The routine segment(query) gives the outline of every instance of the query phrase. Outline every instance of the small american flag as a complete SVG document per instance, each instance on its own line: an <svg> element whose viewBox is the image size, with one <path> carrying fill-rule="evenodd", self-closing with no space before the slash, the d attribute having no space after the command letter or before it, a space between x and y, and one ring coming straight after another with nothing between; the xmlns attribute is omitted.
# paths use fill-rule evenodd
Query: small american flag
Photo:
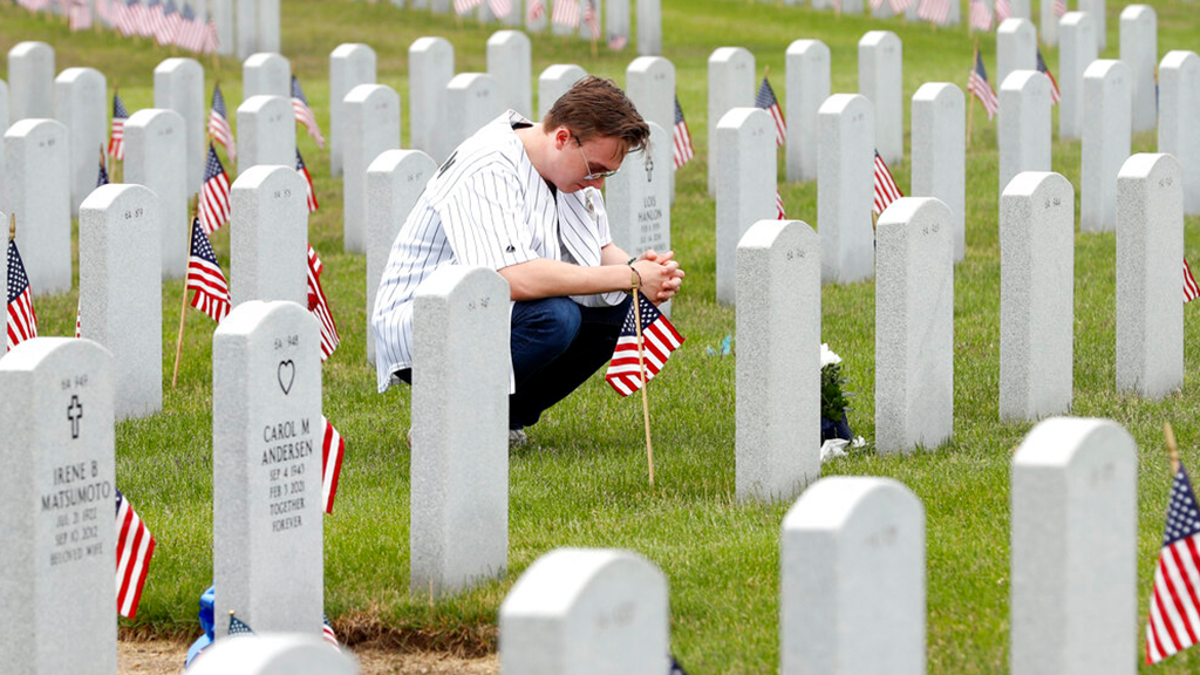
<svg viewBox="0 0 1200 675"><path fill-rule="evenodd" d="M110 183L109 175L108 176L102 154L99 164L99 170L96 185L97 188Z"/></svg>
<svg viewBox="0 0 1200 675"><path fill-rule="evenodd" d="M91 7L86 1L72 0L68 13L68 20L69 30L73 32L90 29L93 22Z"/></svg>
<svg viewBox="0 0 1200 675"><path fill-rule="evenodd" d="M145 6L144 11L145 20L150 29L150 31L147 37L154 37L160 44L164 44L162 36L167 32L167 24L165 12L165 4L160 0L152 0L149 4Z"/></svg>
<svg viewBox="0 0 1200 675"><path fill-rule="evenodd" d="M614 34L609 37L608 44L609 49L616 51L624 50L628 43L628 39L625 35Z"/></svg>
<svg viewBox="0 0 1200 675"><path fill-rule="evenodd" d="M206 54L215 52L220 45L215 24L213 20L209 19L206 25L201 51Z"/></svg>
<svg viewBox="0 0 1200 675"><path fill-rule="evenodd" d="M195 52L202 52L206 38L207 24L198 17L190 5L185 3L181 15L179 26L176 37L176 44L182 48Z"/></svg>
<svg viewBox="0 0 1200 675"><path fill-rule="evenodd" d="M1067 2L1064 0L1054 0L1053 11L1055 16L1060 17L1064 16L1067 12Z"/></svg>
<svg viewBox="0 0 1200 675"><path fill-rule="evenodd" d="M228 284L217 260L209 239L200 224L199 219L194 219L191 246L186 281L186 288L196 290L190 304L206 314L219 323L230 312L231 300Z"/></svg>
<svg viewBox="0 0 1200 675"><path fill-rule="evenodd" d="M163 12L160 28L156 36L158 43L162 46L177 44L178 35L180 26L180 15L178 9L173 0L166 0Z"/></svg>
<svg viewBox="0 0 1200 675"><path fill-rule="evenodd" d="M671 353L685 341L670 323L644 295L637 293L636 309L632 303L619 337L613 356L605 377L609 384L623 397L639 390L643 385L641 362L644 360L646 380L652 379L664 366ZM635 312L639 310L642 333L642 358L639 357Z"/></svg>
<svg viewBox="0 0 1200 675"><path fill-rule="evenodd" d="M1149 602L1149 612L1146 633L1146 664L1155 664L1195 643L1200 624L1196 618L1200 612L1200 605L1194 591L1200 584L1200 517L1198 505L1186 470L1181 463L1172 483L1162 547L1154 575L1154 583Z"/></svg>
<svg viewBox="0 0 1200 675"><path fill-rule="evenodd" d="M982 104L990 121L998 110L998 99L988 80L980 52L976 50L975 55L975 64L968 77L967 90L975 96Z"/></svg>
<svg viewBox="0 0 1200 675"><path fill-rule="evenodd" d="M82 337L81 328L81 305L77 302L77 313L75 329L75 333L74 337L78 339Z"/></svg>
<svg viewBox="0 0 1200 675"><path fill-rule="evenodd" d="M690 133L676 94L675 99L675 122L673 132L673 157L675 168L679 169L695 156L692 145Z"/></svg>
<svg viewBox="0 0 1200 675"><path fill-rule="evenodd" d="M231 213L230 198L230 186L227 175L215 151L214 147L210 142L200 202L200 222L206 235L210 234L219 228L228 221Z"/></svg>
<svg viewBox="0 0 1200 675"><path fill-rule="evenodd" d="M917 14L920 19L939 25L944 25L948 20L950 7L949 0L921 0L918 6Z"/></svg>
<svg viewBox="0 0 1200 675"><path fill-rule="evenodd" d="M996 0L995 5L995 18L997 25L1011 17L1011 8L1009 0Z"/></svg>
<svg viewBox="0 0 1200 675"><path fill-rule="evenodd" d="M554 0L553 4L552 19L553 23L574 28L579 25L580 17L580 10L578 0Z"/></svg>
<svg viewBox="0 0 1200 675"><path fill-rule="evenodd" d="M118 93L114 91L113 104L113 109L110 140L108 154L118 160L123 160L124 155L123 131L125 122L128 118L129 114L125 106Z"/></svg>
<svg viewBox="0 0 1200 675"><path fill-rule="evenodd" d="M545 14L545 6L542 0L528 0L528 20L535 21L542 18Z"/></svg>
<svg viewBox="0 0 1200 675"><path fill-rule="evenodd" d="M254 631L244 622L236 617L232 610L229 615L229 625L227 634L231 637L244 636L249 636L254 635Z"/></svg>
<svg viewBox="0 0 1200 675"><path fill-rule="evenodd" d="M1190 266L1184 257L1183 263L1184 283L1184 302L1185 304L1195 299L1200 296L1200 289L1190 269Z"/></svg>
<svg viewBox="0 0 1200 675"><path fill-rule="evenodd" d="M768 111L775 122L775 138L778 146L782 146L785 142L786 134L786 123L778 101L765 74L756 96L755 106Z"/></svg>
<svg viewBox="0 0 1200 675"><path fill-rule="evenodd" d="M345 448L345 440L323 415L322 419L323 433L323 470L322 474L323 502L325 513L332 513L333 504L336 495Z"/></svg>
<svg viewBox="0 0 1200 675"><path fill-rule="evenodd" d="M114 22L115 26L124 36L129 37L137 33L137 11L138 0L128 0L124 2L116 0L116 6Z"/></svg>
<svg viewBox="0 0 1200 675"><path fill-rule="evenodd" d="M969 24L972 29L986 32L991 30L992 22L991 12L983 0L970 0L969 15Z"/></svg>
<svg viewBox="0 0 1200 675"><path fill-rule="evenodd" d="M591 39L596 40L600 38L601 32L598 14L594 0L583 0L584 4L583 19L584 23L588 25L591 33Z"/></svg>
<svg viewBox="0 0 1200 675"><path fill-rule="evenodd" d="M7 256L8 275L7 279L8 289L7 316L7 351L24 341L37 336L38 332L36 314L33 303L30 284L14 238L9 240Z"/></svg>
<svg viewBox="0 0 1200 675"><path fill-rule="evenodd" d="M889 0L889 4L892 10L893 14L899 15L904 13L912 3L913 0Z"/></svg>
<svg viewBox="0 0 1200 675"><path fill-rule="evenodd" d="M1058 104L1061 100L1061 95L1055 79L1046 65L1039 48L1036 52L1036 67L1038 71L1044 73L1050 82L1051 88L1051 101L1052 105Z"/></svg>
<svg viewBox="0 0 1200 675"><path fill-rule="evenodd" d="M775 199L775 204L777 215L777 220L787 220L786 215L781 194L777 189Z"/></svg>
<svg viewBox="0 0 1200 675"><path fill-rule="evenodd" d="M236 159L236 149L234 137L229 124L226 102L218 85L214 85L211 109L207 127L214 140L225 147L230 160Z"/></svg>
<svg viewBox="0 0 1200 675"><path fill-rule="evenodd" d="M493 15L499 18L507 17L512 13L513 7L512 0L488 0L488 4Z"/></svg>
<svg viewBox="0 0 1200 675"><path fill-rule="evenodd" d="M325 141L321 133L315 116L307 101L297 77L293 75L291 81L292 103L296 121L300 122L306 126L309 135L316 141L318 148L324 148Z"/></svg>
<svg viewBox="0 0 1200 675"><path fill-rule="evenodd" d="M881 214L890 204L903 196L896 184L893 177L881 156L876 149L875 154L873 175L874 191L874 213Z"/></svg>
<svg viewBox="0 0 1200 675"><path fill-rule="evenodd" d="M335 633L328 619L327 615L323 615L323 625L322 634L324 641L328 643L340 653L341 649Z"/></svg>
<svg viewBox="0 0 1200 675"><path fill-rule="evenodd" d="M138 4L134 6L135 10L135 21L138 34L142 37L154 37L157 17L161 17L161 5L160 0L152 0L149 4Z"/></svg>
<svg viewBox="0 0 1200 675"><path fill-rule="evenodd" d="M312 180L298 149L296 150L296 170L305 180L307 188L307 201L308 209L310 213L317 211L319 207L315 194Z"/></svg>
<svg viewBox="0 0 1200 675"><path fill-rule="evenodd" d="M326 360L336 349L340 342L340 337L326 297L320 283L320 276L323 266L313 247L309 244L308 253L308 302L310 311L319 321L321 328L321 343L322 361Z"/></svg>
<svg viewBox="0 0 1200 675"><path fill-rule="evenodd" d="M453 5L454 10L457 15L462 16L468 13L473 9L479 6L482 2L482 0L454 0Z"/></svg>
<svg viewBox="0 0 1200 675"><path fill-rule="evenodd" d="M116 516L115 520L116 536L116 566L117 608L120 615L131 619L135 617L151 559L156 545L154 537L118 488L116 492Z"/></svg>

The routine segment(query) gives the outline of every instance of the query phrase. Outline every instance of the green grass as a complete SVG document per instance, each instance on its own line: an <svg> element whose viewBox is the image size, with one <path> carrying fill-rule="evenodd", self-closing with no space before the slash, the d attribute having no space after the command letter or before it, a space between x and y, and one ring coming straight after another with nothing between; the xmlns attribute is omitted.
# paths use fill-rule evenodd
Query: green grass
<svg viewBox="0 0 1200 675"><path fill-rule="evenodd" d="M689 341L651 388L658 483L652 490L646 482L639 401L617 398L598 377L551 411L531 431L532 445L513 453L510 468L510 555L508 577L436 605L408 598L408 388L375 394L373 370L365 363L364 257L341 253L339 184L328 177L328 157L301 134L299 141L316 181L321 210L310 220L310 238L328 266L323 281L344 339L324 369L324 410L348 441L337 511L326 520L326 604L339 627L385 632L411 644L477 652L493 646L498 605L514 580L537 557L558 546L611 546L638 550L661 567L671 583L672 649L693 673L772 673L777 666L778 528L789 505L740 504L734 500L734 359L705 355L734 329L734 310L714 303L714 202L705 195L706 58L719 45L744 45L771 71L782 96L785 48L794 39L820 37L833 51L833 91L856 91L857 39L870 28L894 29L904 41L906 101L924 81L949 81L964 86L974 43L967 32L741 1L667 0L664 5L665 53L676 65L679 96L693 132L698 158L678 173L673 242L689 274L672 319ZM927 514L929 671L938 674L1002 673L1008 671L1009 455L1032 425L998 421L999 263L995 126L976 109L968 161L967 259L956 267L954 439L935 451L899 457L863 452L824 465L825 475L887 475L907 484L923 500ZM189 311L179 388L166 391L163 413L117 427L118 480L160 542L134 629L162 634L195 631L197 597L211 580L211 320ZM1093 234L1076 238L1075 391L1073 414L1114 418L1127 427L1139 443L1139 628L1163 522L1169 479L1160 431L1163 419L1174 423L1187 462L1197 461L1200 343L1193 309L1187 310L1184 391L1154 403L1115 392L1114 235ZM287 0L283 44L323 125L328 128L327 54L340 42L368 42L378 52L379 80L400 91L407 121L407 46L421 35L442 35L454 42L458 72L485 70L485 38L495 29L380 4ZM152 105L152 69L169 51L98 32L69 36L65 26L0 5L0 52L23 39L47 40L57 48L57 67L92 65L117 82L131 111ZM873 437L874 286L868 283L823 288L823 339L842 356L853 391L851 425L868 439ZM631 51L595 55L579 40L534 37L534 75L551 63L573 62L622 82ZM1194 46L1200 33L1191 4L1158 1L1159 53ZM72 335L76 294L37 300L44 334ZM169 383L182 282L163 287L164 372ZM789 215L816 225L816 189L813 183L780 185ZM219 75L207 59L208 89L219 76L232 109L240 99L239 64L224 58ZM1078 184L1079 144L1055 142L1053 168ZM1109 3L1107 58L1118 55L1118 3ZM1194 673L1200 658L1186 653L1155 672ZM1200 253L1197 221L1188 219L1189 255ZM222 263L229 262L227 228L213 238ZM994 39L979 38L987 62L994 72ZM1134 138L1135 152L1154 149L1153 133ZM910 184L907 161L893 168L900 186ZM1046 60L1057 71L1057 51L1047 49Z"/></svg>

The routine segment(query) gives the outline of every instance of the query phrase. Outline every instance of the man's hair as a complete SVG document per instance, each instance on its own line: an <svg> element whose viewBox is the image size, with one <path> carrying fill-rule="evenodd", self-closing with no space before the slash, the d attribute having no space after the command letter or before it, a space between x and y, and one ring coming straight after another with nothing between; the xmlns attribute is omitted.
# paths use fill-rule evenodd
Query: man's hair
<svg viewBox="0 0 1200 675"><path fill-rule="evenodd" d="M574 84L571 89L557 100L542 120L543 128L548 131L561 126L567 127L582 142L595 137L614 137L623 141L626 153L637 151L645 147L649 139L649 128L635 106L613 80L588 75Z"/></svg>

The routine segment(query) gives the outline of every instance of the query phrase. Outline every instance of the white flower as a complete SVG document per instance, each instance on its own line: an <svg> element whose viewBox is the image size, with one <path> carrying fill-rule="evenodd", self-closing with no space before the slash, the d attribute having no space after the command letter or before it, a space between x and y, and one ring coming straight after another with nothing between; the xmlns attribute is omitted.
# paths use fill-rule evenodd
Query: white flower
<svg viewBox="0 0 1200 675"><path fill-rule="evenodd" d="M827 343L822 343L821 348L821 366L823 369L826 365L835 364L840 364L842 360L840 356L828 348Z"/></svg>

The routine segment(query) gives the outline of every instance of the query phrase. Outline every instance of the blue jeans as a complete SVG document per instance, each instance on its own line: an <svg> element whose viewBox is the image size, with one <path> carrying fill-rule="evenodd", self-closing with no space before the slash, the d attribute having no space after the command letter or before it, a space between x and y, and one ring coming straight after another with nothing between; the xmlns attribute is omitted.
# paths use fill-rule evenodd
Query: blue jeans
<svg viewBox="0 0 1200 675"><path fill-rule="evenodd" d="M510 347L516 387L509 400L509 429L517 429L536 424L542 413L575 390L611 358L622 326L629 311L630 298L615 307L586 308L563 296L536 300L516 302L511 315ZM411 369L396 372L400 379L411 384Z"/></svg>

